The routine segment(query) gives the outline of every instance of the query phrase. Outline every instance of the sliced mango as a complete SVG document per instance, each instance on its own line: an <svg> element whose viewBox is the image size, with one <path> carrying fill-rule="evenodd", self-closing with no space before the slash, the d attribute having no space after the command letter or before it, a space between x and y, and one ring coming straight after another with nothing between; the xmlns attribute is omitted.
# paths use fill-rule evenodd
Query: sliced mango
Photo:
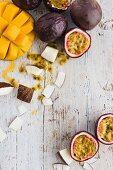
<svg viewBox="0 0 113 170"><path fill-rule="evenodd" d="M15 25L10 24L7 28L3 34L3 35L9 39L9 40L14 41L16 39L20 32L20 29Z"/></svg>
<svg viewBox="0 0 113 170"><path fill-rule="evenodd" d="M30 21L32 20L30 19L20 28L22 32L26 34L30 33L33 29L34 27L34 23Z"/></svg>
<svg viewBox="0 0 113 170"><path fill-rule="evenodd" d="M23 56L25 52L24 52L20 49L19 49L17 58L22 57Z"/></svg>
<svg viewBox="0 0 113 170"><path fill-rule="evenodd" d="M0 15L1 17L6 7L9 3L10 2L0 2Z"/></svg>
<svg viewBox="0 0 113 170"><path fill-rule="evenodd" d="M0 39L0 59L4 59L6 57L7 51L9 47L10 41L4 37L2 36Z"/></svg>
<svg viewBox="0 0 113 170"><path fill-rule="evenodd" d="M27 12L23 11L11 22L14 24L18 27L20 28L21 26L25 24L25 23L30 17L30 16Z"/></svg>
<svg viewBox="0 0 113 170"><path fill-rule="evenodd" d="M8 23L4 18L0 17L0 34L2 34L6 27L7 27Z"/></svg>
<svg viewBox="0 0 113 170"><path fill-rule="evenodd" d="M17 57L19 49L18 48L15 44L11 43L9 47L8 53L7 54L5 60L15 60Z"/></svg>
<svg viewBox="0 0 113 170"><path fill-rule="evenodd" d="M3 14L2 17L8 21L10 23L16 16L20 11L20 8L19 8L13 4L12 3L7 5Z"/></svg>
<svg viewBox="0 0 113 170"><path fill-rule="evenodd" d="M35 37L35 35L34 31L30 32L28 35L30 40L33 41Z"/></svg>

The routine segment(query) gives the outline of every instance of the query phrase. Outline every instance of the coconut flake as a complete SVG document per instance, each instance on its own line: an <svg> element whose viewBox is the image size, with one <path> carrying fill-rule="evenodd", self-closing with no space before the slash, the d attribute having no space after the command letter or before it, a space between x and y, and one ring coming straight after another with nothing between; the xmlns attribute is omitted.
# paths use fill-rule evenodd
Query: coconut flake
<svg viewBox="0 0 113 170"><path fill-rule="evenodd" d="M26 70L28 74L37 76L41 74L43 71L43 69L41 69L35 66L32 66L28 65L27 67L26 65Z"/></svg>
<svg viewBox="0 0 113 170"><path fill-rule="evenodd" d="M18 107L18 110L21 115L27 112L27 108L22 104Z"/></svg>
<svg viewBox="0 0 113 170"><path fill-rule="evenodd" d="M89 163L85 162L84 163L83 168L86 170L95 170L93 168Z"/></svg>
<svg viewBox="0 0 113 170"><path fill-rule="evenodd" d="M57 56L59 51L57 49L47 46L43 52L42 52L41 56L45 59L51 62L54 62Z"/></svg>
<svg viewBox="0 0 113 170"><path fill-rule="evenodd" d="M55 85L59 88L61 88L62 87L65 80L66 74L62 72L59 72L56 80Z"/></svg>
<svg viewBox="0 0 113 170"><path fill-rule="evenodd" d="M7 95L9 94L13 91L14 87L8 83L2 82L0 82L0 96Z"/></svg>
<svg viewBox="0 0 113 170"><path fill-rule="evenodd" d="M43 91L42 93L46 98L50 98L55 89L55 87L51 85L47 85Z"/></svg>
<svg viewBox="0 0 113 170"><path fill-rule="evenodd" d="M72 163L73 159L71 158L70 151L68 149L64 149L64 150L59 151L59 153L64 161L67 163L65 164L69 164L68 165Z"/></svg>
<svg viewBox="0 0 113 170"><path fill-rule="evenodd" d="M10 125L9 128L15 130L16 131L20 130L23 122L21 118L17 117L16 117Z"/></svg>
<svg viewBox="0 0 113 170"><path fill-rule="evenodd" d="M91 164L95 163L99 158L98 157L94 157L86 161L86 163Z"/></svg>
<svg viewBox="0 0 113 170"><path fill-rule="evenodd" d="M70 167L68 165L60 164L54 164L53 166L53 170L70 170Z"/></svg>
<svg viewBox="0 0 113 170"><path fill-rule="evenodd" d="M0 142L1 142L6 139L7 136L5 132L0 128Z"/></svg>
<svg viewBox="0 0 113 170"><path fill-rule="evenodd" d="M53 105L52 99L50 98L48 98L44 97L42 101L43 105L45 106L49 106Z"/></svg>

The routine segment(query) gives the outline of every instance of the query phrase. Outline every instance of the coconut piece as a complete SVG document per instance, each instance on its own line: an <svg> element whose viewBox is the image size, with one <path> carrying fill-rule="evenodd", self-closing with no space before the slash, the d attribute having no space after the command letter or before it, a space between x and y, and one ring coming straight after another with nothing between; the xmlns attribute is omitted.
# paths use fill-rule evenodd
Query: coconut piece
<svg viewBox="0 0 113 170"><path fill-rule="evenodd" d="M26 65L26 70L28 74L37 76L41 74L43 71L43 69L41 69L35 66L28 65L27 67Z"/></svg>
<svg viewBox="0 0 113 170"><path fill-rule="evenodd" d="M22 104L18 107L18 110L21 115L27 112L27 108Z"/></svg>
<svg viewBox="0 0 113 170"><path fill-rule="evenodd" d="M85 162L83 166L84 169L87 170L95 170L93 168L89 163Z"/></svg>
<svg viewBox="0 0 113 170"><path fill-rule="evenodd" d="M47 85L43 91L42 93L46 98L50 98L55 89L56 88L52 85Z"/></svg>
<svg viewBox="0 0 113 170"><path fill-rule="evenodd" d="M62 87L65 80L66 74L62 72L59 72L56 80L55 85L59 88L61 88Z"/></svg>
<svg viewBox="0 0 113 170"><path fill-rule="evenodd" d="M49 46L48 45L42 53L41 56L45 59L51 62L54 62L57 56L59 51L56 49L52 47Z"/></svg>
<svg viewBox="0 0 113 170"><path fill-rule="evenodd" d="M65 163L69 165L70 164L71 164L73 160L70 154L70 151L68 149L64 149L64 150L59 151L59 153L62 158L65 162Z"/></svg>
<svg viewBox="0 0 113 170"><path fill-rule="evenodd" d="M53 166L53 170L70 170L70 167L68 165L60 164L54 164Z"/></svg>
<svg viewBox="0 0 113 170"><path fill-rule="evenodd" d="M20 84L19 87L17 97L18 99L25 102L30 103L32 99L34 91L33 89Z"/></svg>
<svg viewBox="0 0 113 170"><path fill-rule="evenodd" d="M45 106L49 106L53 105L52 99L51 98L47 98L45 96L42 100L43 105Z"/></svg>
<svg viewBox="0 0 113 170"><path fill-rule="evenodd" d="M0 96L6 95L10 94L13 90L14 88L11 84L3 82L0 82Z"/></svg>
<svg viewBox="0 0 113 170"><path fill-rule="evenodd" d="M23 122L21 118L17 117L16 117L10 125L9 128L15 130L16 131L20 130Z"/></svg>
<svg viewBox="0 0 113 170"><path fill-rule="evenodd" d="M5 132L0 128L0 142L1 142L6 139L7 136Z"/></svg>
<svg viewBox="0 0 113 170"><path fill-rule="evenodd" d="M86 163L91 164L92 164L99 160L99 158L98 157L94 157L86 161Z"/></svg>

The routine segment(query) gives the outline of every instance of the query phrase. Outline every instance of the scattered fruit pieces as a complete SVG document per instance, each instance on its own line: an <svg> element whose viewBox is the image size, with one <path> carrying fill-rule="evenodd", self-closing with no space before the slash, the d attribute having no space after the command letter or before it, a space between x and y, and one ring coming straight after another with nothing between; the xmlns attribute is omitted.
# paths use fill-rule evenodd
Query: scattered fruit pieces
<svg viewBox="0 0 113 170"><path fill-rule="evenodd" d="M9 128L15 130L16 131L20 130L23 122L21 118L17 117L16 117L10 125Z"/></svg>
<svg viewBox="0 0 113 170"><path fill-rule="evenodd" d="M38 98L39 101L42 101L44 97L43 95L39 95Z"/></svg>
<svg viewBox="0 0 113 170"><path fill-rule="evenodd" d="M40 90L44 87L40 84L38 84L32 87L34 90L35 91Z"/></svg>
<svg viewBox="0 0 113 170"><path fill-rule="evenodd" d="M27 67L26 65L26 70L28 74L37 76L41 74L43 71L43 69L41 69L35 66L28 65Z"/></svg>
<svg viewBox="0 0 113 170"><path fill-rule="evenodd" d="M59 153L62 158L65 162L66 164L70 165L71 164L73 160L70 154L70 151L68 149L64 149L60 151L59 152Z"/></svg>
<svg viewBox="0 0 113 170"><path fill-rule="evenodd" d="M43 81L43 77L39 75L40 76L33 76L33 79L39 81Z"/></svg>
<svg viewBox="0 0 113 170"><path fill-rule="evenodd" d="M62 72L59 72L57 78L55 82L55 85L59 88L61 88L63 85L65 80L66 74Z"/></svg>
<svg viewBox="0 0 113 170"><path fill-rule="evenodd" d="M50 98L55 89L56 88L52 85L47 85L43 91L42 93L46 98Z"/></svg>
<svg viewBox="0 0 113 170"><path fill-rule="evenodd" d="M12 87L12 85L8 83L2 82L0 82L0 96L4 95L8 95L9 94L13 91L14 87Z"/></svg>
<svg viewBox="0 0 113 170"><path fill-rule="evenodd" d="M7 137L6 133L0 128L0 142L4 141Z"/></svg>
<svg viewBox="0 0 113 170"><path fill-rule="evenodd" d="M34 91L33 89L20 84L19 87L17 97L18 99L25 102L30 103L32 99Z"/></svg>
<svg viewBox="0 0 113 170"><path fill-rule="evenodd" d="M32 112L32 116L35 116L37 113L37 109L34 109Z"/></svg>
<svg viewBox="0 0 113 170"><path fill-rule="evenodd" d="M21 115L27 112L27 108L22 104L18 107L18 110Z"/></svg>
<svg viewBox="0 0 113 170"><path fill-rule="evenodd" d="M21 63L19 67L19 72L21 73L25 73L26 71L26 67L25 69L24 63Z"/></svg>
<svg viewBox="0 0 113 170"><path fill-rule="evenodd" d="M53 104L52 99L51 98L47 98L45 96L42 100L43 105L46 106L52 106Z"/></svg>
<svg viewBox="0 0 113 170"><path fill-rule="evenodd" d="M48 61L53 62L56 60L58 54L58 50L54 48L47 46L43 52L42 52L41 56Z"/></svg>
<svg viewBox="0 0 113 170"><path fill-rule="evenodd" d="M54 164L53 166L53 170L70 170L70 167L68 165L60 164Z"/></svg>

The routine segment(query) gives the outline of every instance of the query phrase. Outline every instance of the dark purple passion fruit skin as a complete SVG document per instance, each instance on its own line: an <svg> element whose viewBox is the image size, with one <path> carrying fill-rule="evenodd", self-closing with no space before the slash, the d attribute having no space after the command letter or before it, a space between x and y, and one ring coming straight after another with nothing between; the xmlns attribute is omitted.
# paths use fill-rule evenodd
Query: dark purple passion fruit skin
<svg viewBox="0 0 113 170"><path fill-rule="evenodd" d="M84 32L89 36L90 39L90 45L88 48L83 54L79 55L78 57L71 57L71 56L68 57L73 58L73 59L82 57L90 48L91 47L91 41L93 40L91 39L91 35L87 33L87 32L79 28L79 27L71 28L70 30L68 30L68 32L66 32L65 37L69 32L71 32L72 30L74 30L74 29L79 29L81 30ZM65 49L65 44L64 44L64 49ZM66 52L67 53L67 55L70 55ZM75 31L76 32L76 31ZM66 50L65 51L66 51Z"/></svg>
<svg viewBox="0 0 113 170"><path fill-rule="evenodd" d="M36 8L41 4L42 0L12 0L14 4L21 8L21 9L28 10L32 10Z"/></svg>
<svg viewBox="0 0 113 170"><path fill-rule="evenodd" d="M38 20L36 23L35 29L38 35L38 36L40 39L41 40L47 43L50 43L55 41L62 36L65 32L67 28L68 23L67 22L66 18L62 15L57 13L49 13L47 14L46 14L40 18Z"/></svg>
<svg viewBox="0 0 113 170"><path fill-rule="evenodd" d="M89 132L85 131L80 131L76 133L73 137L70 144L70 148L71 148L72 141L74 140L75 136L81 133L86 133L93 137L96 141L98 145L98 149L97 150L93 156L84 160L85 161L86 161L94 157L97 153L99 149L99 143L97 138ZM84 162L82 161L83 160L79 161L73 158L71 154L71 150L70 150L70 154L72 159L78 162Z"/></svg>
<svg viewBox="0 0 113 170"><path fill-rule="evenodd" d="M97 121L96 124L95 133L96 137L100 143L107 145L112 145L113 143L107 143L103 141L105 140L101 141L98 137L98 131L97 131L99 120L103 117L109 115L109 114L113 116L113 113L107 113L105 114L100 116Z"/></svg>

